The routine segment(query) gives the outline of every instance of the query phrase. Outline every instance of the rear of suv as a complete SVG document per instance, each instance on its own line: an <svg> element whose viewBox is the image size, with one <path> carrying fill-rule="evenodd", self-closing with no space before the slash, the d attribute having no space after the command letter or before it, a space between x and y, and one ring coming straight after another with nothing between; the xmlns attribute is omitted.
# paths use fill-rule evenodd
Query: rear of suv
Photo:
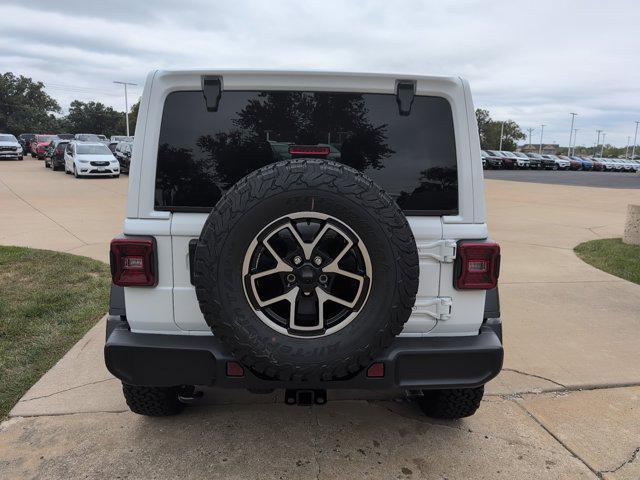
<svg viewBox="0 0 640 480"><path fill-rule="evenodd" d="M472 415L480 405L484 384L499 373L504 358L497 288L500 248L489 239L485 221L482 166L476 120L468 82L456 77L252 71L154 71L147 77L141 103L130 167L128 203L123 235L111 241L112 294L105 352L107 369L122 381L127 403L135 413L158 416L178 413L203 385L265 392L284 388L287 404L325 403L327 389L401 390L415 397L426 414L445 419Z"/></svg>

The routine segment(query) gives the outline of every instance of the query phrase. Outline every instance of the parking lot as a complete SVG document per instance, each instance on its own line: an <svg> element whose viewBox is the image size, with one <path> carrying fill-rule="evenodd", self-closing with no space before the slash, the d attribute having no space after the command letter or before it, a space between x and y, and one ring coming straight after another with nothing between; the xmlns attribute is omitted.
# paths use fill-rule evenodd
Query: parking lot
<svg viewBox="0 0 640 480"><path fill-rule="evenodd" d="M485 179L502 180L535 183L541 183L559 185L566 185L607 188L620 189L640 189L640 174L625 172L597 172L575 171L531 170L517 170L488 170L484 172Z"/></svg>
<svg viewBox="0 0 640 480"><path fill-rule="evenodd" d="M199 475L209 478L364 478L640 478L640 350L640 287L588 266L576 257L572 247L585 240L622 236L627 203L640 203L639 175L623 173L573 172L487 171L486 192L490 231L502 248L501 299L506 351L505 370L488 385L488 393L477 415L461 421L435 421L422 416L414 405L400 400L363 392L342 392L324 407L286 407L281 394L257 395L206 390L204 398L183 416L163 419L142 418L129 412L121 396L119 382L110 377L103 364L104 325L99 324L26 394L0 429L0 469L7 471L3 478L91 477L170 478ZM23 162L0 162L0 243L64 251L107 261L109 240L121 230L128 179L81 179L45 169L41 162L27 157Z"/></svg>

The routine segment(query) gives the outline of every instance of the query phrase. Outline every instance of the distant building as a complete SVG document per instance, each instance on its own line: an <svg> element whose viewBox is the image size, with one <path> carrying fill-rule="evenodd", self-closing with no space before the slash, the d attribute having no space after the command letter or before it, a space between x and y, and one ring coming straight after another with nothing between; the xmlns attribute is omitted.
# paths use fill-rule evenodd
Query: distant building
<svg viewBox="0 0 640 480"><path fill-rule="evenodd" d="M540 144L527 144L520 146L516 150L525 153L538 153L540 148ZM542 154L556 154L559 149L559 144L542 144Z"/></svg>

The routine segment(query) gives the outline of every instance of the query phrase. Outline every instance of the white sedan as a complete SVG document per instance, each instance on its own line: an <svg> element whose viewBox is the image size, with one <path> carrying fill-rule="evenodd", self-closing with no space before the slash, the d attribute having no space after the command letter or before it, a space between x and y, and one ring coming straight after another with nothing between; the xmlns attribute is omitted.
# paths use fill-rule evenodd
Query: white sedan
<svg viewBox="0 0 640 480"><path fill-rule="evenodd" d="M87 176L107 176L118 177L120 173L119 163L107 146L102 143L93 142L91 143L71 141L68 145L64 152L65 168L65 173L69 174L73 173L76 178Z"/></svg>

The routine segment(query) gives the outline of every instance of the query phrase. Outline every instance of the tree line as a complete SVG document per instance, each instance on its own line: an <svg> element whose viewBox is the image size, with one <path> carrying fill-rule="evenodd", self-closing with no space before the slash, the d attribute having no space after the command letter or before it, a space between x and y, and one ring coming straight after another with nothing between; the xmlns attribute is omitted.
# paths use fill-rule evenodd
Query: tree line
<svg viewBox="0 0 640 480"><path fill-rule="evenodd" d="M10 72L0 74L0 133L10 133L16 135L23 133L94 133L108 135L122 135L126 134L125 114L99 102L75 100L71 102L67 115L62 115L62 109L56 100L46 93L44 83L21 75L17 76ZM498 149L500 144L500 135L502 129L502 150L515 150L518 141L527 137L514 120L498 121L492 119L487 109L477 109L476 114L481 145L481 149ZM604 145L604 156L614 157L625 154L625 148L618 148L611 145ZM129 116L130 130L134 134L139 105L139 101L132 105ZM576 154L594 154L594 147L575 146Z"/></svg>
<svg viewBox="0 0 640 480"><path fill-rule="evenodd" d="M22 133L90 133L103 134L107 136L116 135L124 135L126 131L125 114L101 103L92 101L86 102L75 100L71 102L67 115L62 115L62 109L56 100L46 93L44 83L35 81L28 77L7 72L0 75L0 132L18 135ZM129 116L130 130L134 133L139 102L132 104Z"/></svg>

